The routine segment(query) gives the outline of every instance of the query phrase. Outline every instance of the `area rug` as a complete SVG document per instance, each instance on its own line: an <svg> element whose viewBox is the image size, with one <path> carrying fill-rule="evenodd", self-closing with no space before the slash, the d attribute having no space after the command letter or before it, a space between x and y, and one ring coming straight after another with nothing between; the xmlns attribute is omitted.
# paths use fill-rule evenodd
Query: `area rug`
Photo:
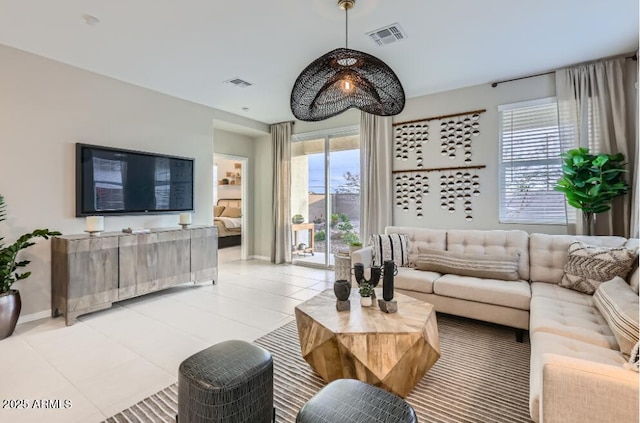
<svg viewBox="0 0 640 423"><path fill-rule="evenodd" d="M529 369L530 346L528 342L516 343L514 329L446 315L438 315L438 324L440 335L441 357L414 389L406 399L416 411L420 422L439 423L480 422L531 422L528 409ZM295 322L291 322L254 342L270 351L274 359L274 400L277 411L276 423L295 422L296 415L301 406L326 384L301 357ZM128 409L106 420L110 423L119 422L176 422L178 384L174 384Z"/></svg>

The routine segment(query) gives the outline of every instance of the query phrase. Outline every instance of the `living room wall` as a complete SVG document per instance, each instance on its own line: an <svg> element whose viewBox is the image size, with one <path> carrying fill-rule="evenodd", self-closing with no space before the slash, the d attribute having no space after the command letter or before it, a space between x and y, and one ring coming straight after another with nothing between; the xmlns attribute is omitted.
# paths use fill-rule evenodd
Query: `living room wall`
<svg viewBox="0 0 640 423"><path fill-rule="evenodd" d="M0 46L0 143L0 193L4 195L8 206L8 220L3 222L1 234L9 241L34 228L51 228L69 234L83 233L86 220L75 217L75 143L79 142L191 157L195 158L195 203L194 224L212 224L212 176L214 141L213 119L227 120L267 132L267 126L261 123L145 89L5 46ZM43 240L24 253L24 258L32 261L29 268L33 273L30 278L15 285L23 297L22 321L50 315L50 243ZM106 231L119 231L125 227L162 227L177 226L178 215L160 215L105 217Z"/></svg>

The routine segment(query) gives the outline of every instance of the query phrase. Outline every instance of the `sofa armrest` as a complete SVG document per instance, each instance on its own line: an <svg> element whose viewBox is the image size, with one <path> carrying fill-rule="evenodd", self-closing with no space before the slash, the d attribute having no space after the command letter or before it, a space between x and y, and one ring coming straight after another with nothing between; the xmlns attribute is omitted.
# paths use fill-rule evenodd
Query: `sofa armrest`
<svg viewBox="0 0 640 423"><path fill-rule="evenodd" d="M582 423L595 422L637 423L639 419L638 407L639 379L637 372L620 367L553 354L545 354L543 358L543 378L540 417L540 421L546 423L562 422L563 423L578 422Z"/></svg>
<svg viewBox="0 0 640 423"><path fill-rule="evenodd" d="M352 252L351 256L351 260L352 268L355 263L362 263L365 269L371 268L373 261L373 248L369 246Z"/></svg>

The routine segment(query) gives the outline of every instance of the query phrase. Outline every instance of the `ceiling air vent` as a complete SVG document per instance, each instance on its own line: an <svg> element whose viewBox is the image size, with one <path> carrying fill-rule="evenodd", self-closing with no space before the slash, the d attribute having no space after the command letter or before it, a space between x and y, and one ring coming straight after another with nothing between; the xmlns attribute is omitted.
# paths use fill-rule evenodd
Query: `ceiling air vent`
<svg viewBox="0 0 640 423"><path fill-rule="evenodd" d="M377 45L382 46L401 41L407 38L407 35L398 23L393 24L389 25L367 33L367 34Z"/></svg>
<svg viewBox="0 0 640 423"><path fill-rule="evenodd" d="M231 79L223 82L226 83L231 84L237 87L241 88L245 88L250 86L254 84L251 83L246 81L239 78L233 78Z"/></svg>

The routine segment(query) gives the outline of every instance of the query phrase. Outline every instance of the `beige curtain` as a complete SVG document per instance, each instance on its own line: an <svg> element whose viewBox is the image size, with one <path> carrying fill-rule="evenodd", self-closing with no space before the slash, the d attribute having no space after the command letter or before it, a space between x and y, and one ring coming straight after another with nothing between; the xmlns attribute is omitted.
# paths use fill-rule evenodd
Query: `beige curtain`
<svg viewBox="0 0 640 423"><path fill-rule="evenodd" d="M366 246L370 234L383 233L385 227L392 224L393 199L392 188L392 118L377 116L362 112L360 125L361 153L361 167L362 171L361 186L361 234L363 242Z"/></svg>
<svg viewBox="0 0 640 423"><path fill-rule="evenodd" d="M291 223L290 201L291 193L291 144L292 122L285 122L272 125L271 132L273 147L273 185L274 189L273 204L273 222L274 232L271 257L271 261L276 264L286 263L291 262L291 250L292 246Z"/></svg>
<svg viewBox="0 0 640 423"><path fill-rule="evenodd" d="M627 106L629 100L625 83L626 64L624 58L616 58L576 66L556 71L556 87L560 124L560 135L564 145L570 148L579 147L588 147L592 153L623 153L628 163L629 175L633 175L636 163L635 155L629 154L635 151L629 132ZM596 234L630 236L631 205L630 195L625 195L615 200L611 211L596 215ZM570 224L569 233L585 233L581 214L579 210L574 229Z"/></svg>

